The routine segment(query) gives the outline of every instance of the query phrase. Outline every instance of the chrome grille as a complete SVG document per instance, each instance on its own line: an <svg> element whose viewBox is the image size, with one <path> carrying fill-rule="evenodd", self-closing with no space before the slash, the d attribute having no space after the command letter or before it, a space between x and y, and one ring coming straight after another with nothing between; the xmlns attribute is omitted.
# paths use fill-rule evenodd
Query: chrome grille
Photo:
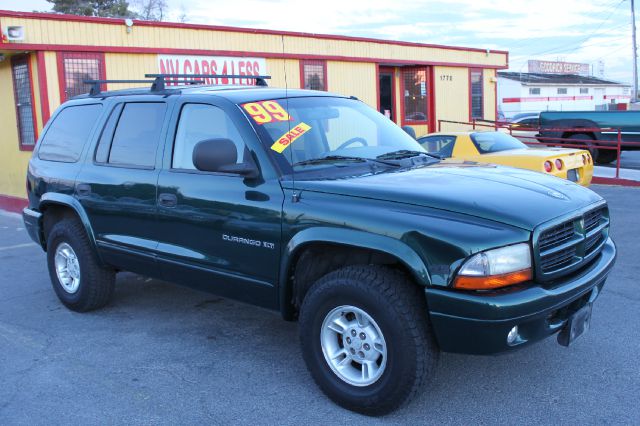
<svg viewBox="0 0 640 426"><path fill-rule="evenodd" d="M568 221L541 234L539 241L540 250L544 251L562 244L569 240L575 234L574 224L572 221Z"/></svg>
<svg viewBox="0 0 640 426"><path fill-rule="evenodd" d="M599 224L602 218L603 214L603 209L597 209L584 214L584 226L587 233L591 231L596 228Z"/></svg>
<svg viewBox="0 0 640 426"><path fill-rule="evenodd" d="M544 281L552 280L575 271L595 257L602 247L608 235L609 220L607 206L600 206L577 215L562 222L541 230L538 234L535 250L537 275L539 280Z"/></svg>

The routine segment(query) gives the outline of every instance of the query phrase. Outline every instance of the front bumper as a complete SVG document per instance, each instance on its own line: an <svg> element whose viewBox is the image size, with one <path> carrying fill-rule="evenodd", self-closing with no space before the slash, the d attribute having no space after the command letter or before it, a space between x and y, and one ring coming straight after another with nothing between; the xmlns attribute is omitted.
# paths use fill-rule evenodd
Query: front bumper
<svg viewBox="0 0 640 426"><path fill-rule="evenodd" d="M474 354L489 354L515 349L542 339L561 330L571 313L588 303L592 303L597 298L616 259L616 248L610 237L605 243L601 252L586 269L582 270L563 281L557 282L550 286L535 285L519 290L481 294L469 292L461 292L445 289L429 288L425 290L432 326L441 351ZM512 344L507 343L507 334L517 324L520 337Z"/></svg>

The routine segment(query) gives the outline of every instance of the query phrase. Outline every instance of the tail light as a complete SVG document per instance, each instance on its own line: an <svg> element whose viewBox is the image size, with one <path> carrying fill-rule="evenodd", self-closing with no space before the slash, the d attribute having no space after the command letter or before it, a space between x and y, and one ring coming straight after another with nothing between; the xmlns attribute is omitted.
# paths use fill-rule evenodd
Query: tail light
<svg viewBox="0 0 640 426"><path fill-rule="evenodd" d="M557 169L558 170L562 170L563 166L563 164L562 160L558 159L555 160L555 165Z"/></svg>
<svg viewBox="0 0 640 426"><path fill-rule="evenodd" d="M553 167L552 168L552 163L549 161L545 161L544 166L546 172L551 172Z"/></svg>

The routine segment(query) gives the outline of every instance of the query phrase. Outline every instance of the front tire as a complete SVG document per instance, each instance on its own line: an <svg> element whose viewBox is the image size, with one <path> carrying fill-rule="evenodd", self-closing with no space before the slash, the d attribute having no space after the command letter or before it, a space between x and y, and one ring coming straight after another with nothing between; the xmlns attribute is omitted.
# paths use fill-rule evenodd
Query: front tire
<svg viewBox="0 0 640 426"><path fill-rule="evenodd" d="M115 271L100 264L94 251L91 246L84 227L76 220L69 218L65 218L55 224L47 236L47 262L52 285L57 296L64 305L71 310L79 312L84 312L103 307L111 300L114 291L115 281Z"/></svg>
<svg viewBox="0 0 640 426"><path fill-rule="evenodd" d="M434 372L438 353L435 343L429 332L424 295L417 286L400 273L387 268L375 266L349 266L328 274L316 282L305 297L300 313L300 338L303 356L308 368L317 384L334 402L348 409L368 415L385 415L411 399Z"/></svg>

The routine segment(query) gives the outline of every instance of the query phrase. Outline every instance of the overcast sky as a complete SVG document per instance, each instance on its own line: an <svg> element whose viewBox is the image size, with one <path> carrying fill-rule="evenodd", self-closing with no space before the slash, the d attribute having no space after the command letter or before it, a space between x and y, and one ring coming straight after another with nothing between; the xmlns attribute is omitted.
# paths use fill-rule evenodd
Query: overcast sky
<svg viewBox="0 0 640 426"><path fill-rule="evenodd" d="M169 6L169 20L176 20L184 11L188 22L196 23L324 33L505 50L510 52L510 70L527 72L526 59L560 60L592 64L597 74L599 61L603 61L605 77L624 82L632 82L630 0L401 0L324 0L317 2L294 0L273 0L269 1L247 0L166 0ZM0 0L0 9L49 11L52 5L44 0Z"/></svg>

